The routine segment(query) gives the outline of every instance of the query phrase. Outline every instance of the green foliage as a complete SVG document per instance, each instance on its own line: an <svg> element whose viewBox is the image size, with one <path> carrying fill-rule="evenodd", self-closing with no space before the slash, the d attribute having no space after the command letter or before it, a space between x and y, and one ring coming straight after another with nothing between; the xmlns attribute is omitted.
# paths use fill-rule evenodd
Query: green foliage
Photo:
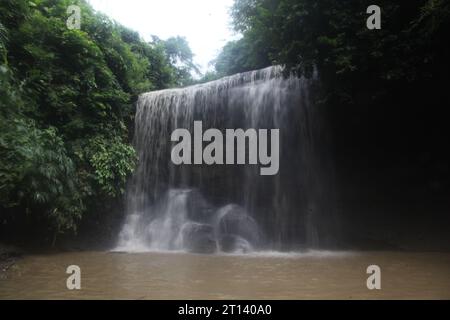
<svg viewBox="0 0 450 320"><path fill-rule="evenodd" d="M200 75L200 71L197 65L193 61L194 56L185 37L171 37L164 41L153 35L152 45L156 48L159 48L165 55L166 59L170 62L171 72L173 74L174 80L173 84L176 86L185 86L193 84L194 82L192 75L193 73Z"/></svg>
<svg viewBox="0 0 450 320"><path fill-rule="evenodd" d="M38 129L33 121L17 117L10 119L6 119L2 117L0 121L1 128L0 149L2 156L0 164L0 204L5 207L19 206L25 208L29 211L39 211L48 219L53 229L59 232L76 229L76 222L80 217L84 208L78 191L74 164L68 155L62 140L58 135L56 129L52 127L42 130Z"/></svg>
<svg viewBox="0 0 450 320"><path fill-rule="evenodd" d="M5 0L0 3L0 155L0 217L7 222L12 213L30 221L44 221L43 225L56 234L75 229L85 215L98 208L97 203L113 201L120 198L123 193L127 178L134 168L137 160L134 149L129 143L129 131L134 115L134 104L139 94L146 91L161 89L187 82L190 78L190 71L196 68L192 61L192 53L184 39L177 38L150 44L142 41L138 34L95 12L85 0ZM76 4L81 8L81 30L69 30L66 25L68 6Z"/></svg>
<svg viewBox="0 0 450 320"><path fill-rule="evenodd" d="M245 37L239 40L230 42L226 44L219 55L214 62L216 71L220 76L231 75L236 73L258 69L271 65L271 62L268 57L266 49L259 50L251 44L251 40Z"/></svg>
<svg viewBox="0 0 450 320"><path fill-rule="evenodd" d="M410 82L440 73L439 61L448 54L447 41L450 17L450 3L444 0L414 0L402 5L389 1L380 1L376 3L382 8L382 29L373 31L366 28L366 8L373 3L365 0L351 1L325 0L321 1L303 0L236 0L231 10L234 28L244 36L241 40L227 44L216 61L216 69L219 74L229 74L258 68L272 64L284 64L290 70L302 75L311 76L316 67L326 88L326 95L352 100L361 89L370 87L376 96L385 93L385 88L391 83L405 80Z"/></svg>
<svg viewBox="0 0 450 320"><path fill-rule="evenodd" d="M94 178L99 185L102 191L107 195L114 197L124 193L124 189L123 187L127 177L133 170L137 159L135 151L132 147L123 143L117 139L111 141L106 139L103 137L96 137L90 141L89 148L94 151L89 160L94 170L95 174Z"/></svg>
<svg viewBox="0 0 450 320"><path fill-rule="evenodd" d="M0 23L0 58L2 62L3 66L7 64L6 54L7 54L6 48L7 34L6 28Z"/></svg>

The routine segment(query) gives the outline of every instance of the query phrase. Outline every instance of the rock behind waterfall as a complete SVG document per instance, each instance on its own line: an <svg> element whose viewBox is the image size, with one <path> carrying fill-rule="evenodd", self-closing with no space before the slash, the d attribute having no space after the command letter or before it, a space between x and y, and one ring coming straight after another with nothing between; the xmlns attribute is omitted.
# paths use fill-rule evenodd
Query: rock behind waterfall
<svg viewBox="0 0 450 320"><path fill-rule="evenodd" d="M241 207L234 204L230 204L218 210L216 221L216 235L219 242L219 246L222 251L229 252L239 251L240 252L245 252L250 251L253 247L257 247L260 243L260 233L259 228L255 220Z"/></svg>
<svg viewBox="0 0 450 320"><path fill-rule="evenodd" d="M181 232L183 247L189 251L195 253L215 253L217 249L216 241L214 235L214 228L210 225L192 222L189 222L184 225Z"/></svg>

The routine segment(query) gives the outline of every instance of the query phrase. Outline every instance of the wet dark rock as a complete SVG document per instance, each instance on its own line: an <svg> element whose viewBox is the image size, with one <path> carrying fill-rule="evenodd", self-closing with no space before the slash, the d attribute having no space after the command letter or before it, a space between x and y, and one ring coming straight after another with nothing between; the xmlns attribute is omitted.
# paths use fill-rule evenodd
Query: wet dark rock
<svg viewBox="0 0 450 320"><path fill-rule="evenodd" d="M200 222L209 221L214 213L214 208L202 195L197 189L193 189L188 192L186 200L187 215L189 220Z"/></svg>
<svg viewBox="0 0 450 320"><path fill-rule="evenodd" d="M225 236L234 236L234 239L241 239L246 241L253 246L257 246L260 241L260 234L258 225L252 217L247 214L243 208L237 205L227 205L219 210L218 213L217 231L219 238L229 239ZM225 242L229 242L227 239Z"/></svg>
<svg viewBox="0 0 450 320"><path fill-rule="evenodd" d="M241 237L234 235L225 235L219 238L219 247L222 252L231 253L247 253L253 251L253 248L251 244L246 240Z"/></svg>
<svg viewBox="0 0 450 320"><path fill-rule="evenodd" d="M194 223L190 222L183 226L182 232L182 236L183 246L190 252L207 254L216 252L217 246L214 235L214 230L212 226L206 224Z"/></svg>

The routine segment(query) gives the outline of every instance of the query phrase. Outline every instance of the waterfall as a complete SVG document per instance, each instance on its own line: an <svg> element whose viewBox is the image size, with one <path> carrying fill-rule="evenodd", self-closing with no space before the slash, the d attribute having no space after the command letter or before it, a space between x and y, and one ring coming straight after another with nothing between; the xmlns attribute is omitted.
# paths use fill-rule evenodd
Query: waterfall
<svg viewBox="0 0 450 320"><path fill-rule="evenodd" d="M327 246L333 243L334 216L335 206L332 173L327 155L327 143L324 123L317 108L312 102L311 94L315 80L285 75L281 67L275 66L259 70L238 74L207 83L183 88L163 90L142 94L138 100L135 121L134 143L139 159L137 168L127 188L127 214L119 239L117 250L133 251L146 250L179 250L197 252L246 252L254 250L294 250L304 248ZM204 128L231 129L279 129L279 172L272 176L259 175L259 167L251 164L231 165L174 165L171 160L171 132L180 127L193 132L194 121L202 121Z"/></svg>

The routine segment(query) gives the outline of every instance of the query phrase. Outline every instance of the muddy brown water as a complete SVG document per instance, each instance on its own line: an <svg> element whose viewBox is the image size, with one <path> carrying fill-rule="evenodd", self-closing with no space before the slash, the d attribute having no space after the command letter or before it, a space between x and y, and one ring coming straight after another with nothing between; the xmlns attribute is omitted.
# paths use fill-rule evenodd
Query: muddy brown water
<svg viewBox="0 0 450 320"><path fill-rule="evenodd" d="M301 254L284 254L270 253L250 255L200 255L180 253L125 253L103 252L76 252L55 254L25 256L0 277L0 299L418 299L450 299L450 253L360 252L312 252ZM66 268L70 265L78 265L81 269L81 291L71 291L66 288ZM366 268L373 263L381 267L381 290L368 290L366 284L367 277Z"/></svg>

